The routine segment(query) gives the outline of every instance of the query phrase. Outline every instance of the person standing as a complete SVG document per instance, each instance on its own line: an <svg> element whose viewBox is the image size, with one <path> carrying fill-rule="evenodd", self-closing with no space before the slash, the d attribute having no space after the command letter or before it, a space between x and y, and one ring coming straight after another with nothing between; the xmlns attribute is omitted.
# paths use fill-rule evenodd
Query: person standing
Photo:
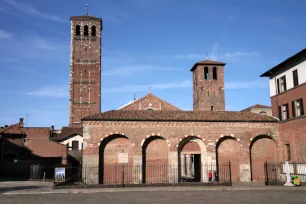
<svg viewBox="0 0 306 204"><path fill-rule="evenodd" d="M208 173L209 182L213 181L212 180L212 171L210 169Z"/></svg>

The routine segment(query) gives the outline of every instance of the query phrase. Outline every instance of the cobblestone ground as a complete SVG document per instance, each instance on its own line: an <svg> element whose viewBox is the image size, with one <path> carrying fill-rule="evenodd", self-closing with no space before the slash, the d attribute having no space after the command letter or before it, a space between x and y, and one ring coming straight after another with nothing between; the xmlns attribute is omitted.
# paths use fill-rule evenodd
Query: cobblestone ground
<svg viewBox="0 0 306 204"><path fill-rule="evenodd" d="M3 204L29 203L34 204L48 203L57 204L108 204L118 204L122 203L129 204L139 203L154 204L168 203L183 204L191 204L204 203L219 204L224 203L241 204L249 203L247 204L258 203L268 203L270 204L275 203L279 204L286 203L306 203L306 192L299 190L257 191L203 191L165 192L121 192L103 193L81 194L58 194L36 195L0 195L0 203Z"/></svg>

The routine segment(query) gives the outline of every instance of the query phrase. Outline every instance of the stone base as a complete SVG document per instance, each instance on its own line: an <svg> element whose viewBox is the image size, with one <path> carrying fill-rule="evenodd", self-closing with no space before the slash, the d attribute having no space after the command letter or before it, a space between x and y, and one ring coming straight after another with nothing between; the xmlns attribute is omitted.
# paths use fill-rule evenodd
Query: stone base
<svg viewBox="0 0 306 204"><path fill-rule="evenodd" d="M285 183L284 186L291 187L295 186L291 183Z"/></svg>

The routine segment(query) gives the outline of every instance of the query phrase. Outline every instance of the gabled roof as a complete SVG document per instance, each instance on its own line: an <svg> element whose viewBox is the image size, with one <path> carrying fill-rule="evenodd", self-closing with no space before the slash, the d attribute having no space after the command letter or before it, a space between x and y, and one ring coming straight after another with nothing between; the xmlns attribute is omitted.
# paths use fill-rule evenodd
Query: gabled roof
<svg viewBox="0 0 306 204"><path fill-rule="evenodd" d="M253 108L271 108L271 106L268 106L259 104L255 104L255 105L249 107L242 110L241 111L241 112L251 110Z"/></svg>
<svg viewBox="0 0 306 204"><path fill-rule="evenodd" d="M154 99L161 102L161 103L165 104L173 110L180 110L180 109L167 102L160 98L156 96L150 92L150 93L139 99L134 101L132 101L119 108L118 110L125 110L134 105L145 100L154 100Z"/></svg>
<svg viewBox="0 0 306 204"><path fill-rule="evenodd" d="M178 121L191 122L277 122L278 120L272 117L253 113L251 112L245 112L223 111L145 111L147 110L129 111L113 110L86 117L81 120L86 121L156 121L173 121L180 122Z"/></svg>
<svg viewBox="0 0 306 204"><path fill-rule="evenodd" d="M264 77L275 76L275 73L280 72L278 71L291 64L292 64L291 67L292 67L302 62L303 61L305 61L305 59L301 59L302 56L306 57L306 48L304 49L292 56L286 59L286 60L275 66L261 75L260 76L260 77Z"/></svg>
<svg viewBox="0 0 306 204"><path fill-rule="evenodd" d="M83 136L83 128L71 127L62 127L61 131L57 133L55 133L53 134L51 139L55 141L63 141L73 137L77 135Z"/></svg>
<svg viewBox="0 0 306 204"><path fill-rule="evenodd" d="M194 71L194 69L195 69L197 65L219 65L224 66L226 63L215 61L209 60L206 60L202 61L195 63L191 70L189 71Z"/></svg>

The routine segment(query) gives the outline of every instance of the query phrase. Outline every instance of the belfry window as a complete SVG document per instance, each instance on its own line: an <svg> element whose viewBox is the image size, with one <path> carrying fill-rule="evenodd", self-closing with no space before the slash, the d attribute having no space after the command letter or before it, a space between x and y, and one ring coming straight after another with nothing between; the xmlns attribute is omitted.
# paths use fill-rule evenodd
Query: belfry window
<svg viewBox="0 0 306 204"><path fill-rule="evenodd" d="M96 35L96 26L92 26L91 29L91 36L95 37Z"/></svg>
<svg viewBox="0 0 306 204"><path fill-rule="evenodd" d="M207 81L209 78L209 76L208 67L205 67L204 70L204 77Z"/></svg>
<svg viewBox="0 0 306 204"><path fill-rule="evenodd" d="M76 36L80 36L80 25L76 25Z"/></svg>
<svg viewBox="0 0 306 204"><path fill-rule="evenodd" d="M216 80L217 80L217 68L215 67L213 67L213 79Z"/></svg>
<svg viewBox="0 0 306 204"><path fill-rule="evenodd" d="M84 27L84 36L88 36L88 26L86 24Z"/></svg>

